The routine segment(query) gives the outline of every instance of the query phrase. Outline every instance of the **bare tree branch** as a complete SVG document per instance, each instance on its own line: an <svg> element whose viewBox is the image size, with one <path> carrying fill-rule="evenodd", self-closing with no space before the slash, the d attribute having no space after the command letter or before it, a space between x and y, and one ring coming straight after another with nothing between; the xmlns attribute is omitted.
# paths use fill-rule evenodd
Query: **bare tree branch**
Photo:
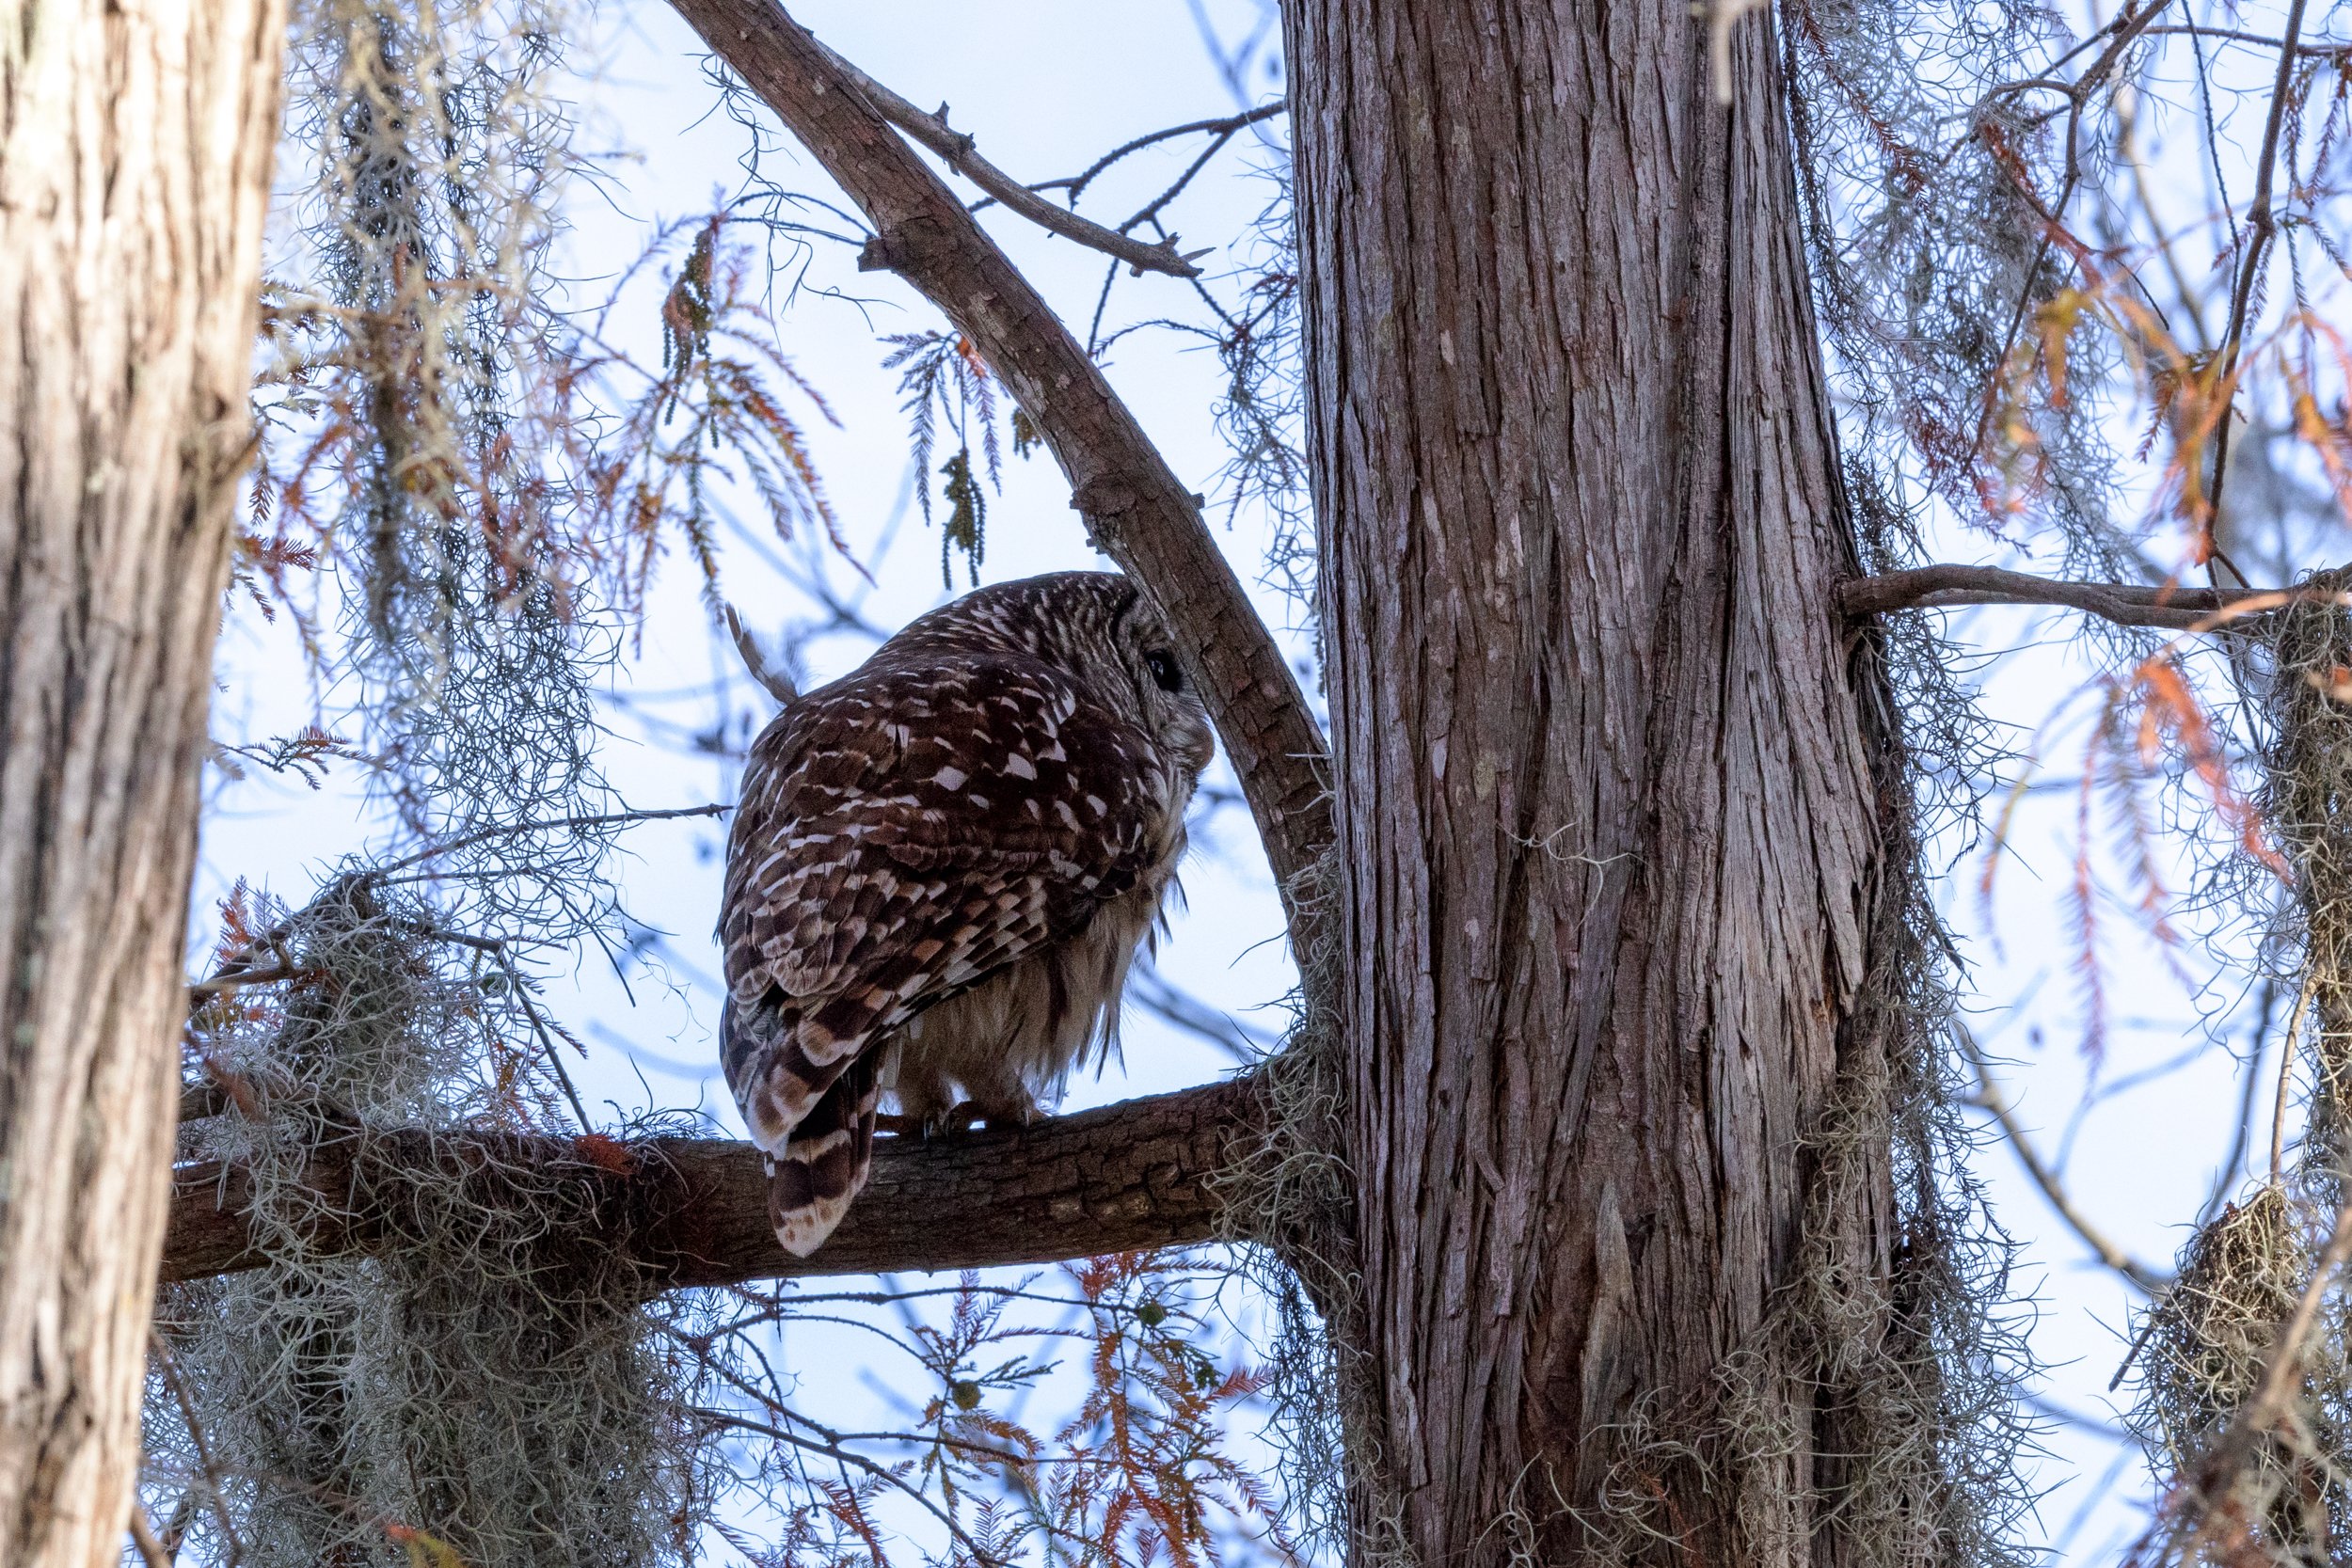
<svg viewBox="0 0 2352 1568"><path fill-rule="evenodd" d="M1192 134L1204 134L1218 139L1218 145L1241 130L1288 112L1286 98L1232 116L1192 121L1143 135L1104 153L1077 175L1039 182L1027 188L1037 193L1061 189L1067 199L1074 202L1092 181L1116 163L1138 151L1167 140Z"/></svg>
<svg viewBox="0 0 2352 1568"><path fill-rule="evenodd" d="M366 880L379 880L447 854L498 837L554 830L580 831L603 827L632 826L643 822L723 816L734 809L732 803L713 803L677 808L648 808L498 825L424 847L409 854L357 874Z"/></svg>
<svg viewBox="0 0 2352 1568"><path fill-rule="evenodd" d="M1173 238L1152 245L1089 220L1043 198L977 153L973 135L954 131L946 124L945 104L937 114L927 113L866 75L819 42L816 44L841 74L856 85L882 118L945 160L950 167L1019 215L1046 230L1129 263L1136 274L1151 270L1190 279L1200 274L1192 258L1206 251L1178 254Z"/></svg>
<svg viewBox="0 0 2352 1568"><path fill-rule="evenodd" d="M156 1367L181 1413L200 1469L204 1492L219 1528L223 1543L228 1546L231 1563L242 1555L242 1546L228 1502L221 1471L215 1460L202 1422L177 1367L168 1344L161 1333L151 1330L150 1348Z"/></svg>
<svg viewBox="0 0 2352 1568"><path fill-rule="evenodd" d="M2268 1182L2275 1187L2281 1182L2285 1142L2285 1125L2292 1078L2301 1029L2308 1013L2317 971L2315 967L2307 970L2300 986L2282 1048L2274 1099L2268 1172Z"/></svg>
<svg viewBox="0 0 2352 1568"><path fill-rule="evenodd" d="M2105 1264L2144 1291L2153 1295L2170 1285L2172 1276L2136 1259L2100 1230L2076 1207L2055 1172L2046 1164L2017 1120L1985 1057L1968 1030L1955 1031L1979 1082L1978 1103L1994 1117L2005 1137L2055 1212Z"/></svg>
<svg viewBox="0 0 2352 1568"><path fill-rule="evenodd" d="M2293 95L2291 87L2307 0L2291 0L2258 163L2257 184L2249 211L2249 235L2234 287L2215 384L2221 392L2222 413L2216 422L2214 457L2204 514L2207 523L2203 536L2210 545L2214 523L2218 520L2231 436L2228 408L2233 397L2241 350L2264 261L2279 223L2271 198L2279 143Z"/></svg>
<svg viewBox="0 0 2352 1568"><path fill-rule="evenodd" d="M2048 579L1994 567L1939 564L1847 580L1836 588L1836 607L1842 614L1855 619L1915 608L1947 608L1987 604L2052 605L2080 610L2121 625L2183 630L2204 629L2214 616L2248 600L2280 597L2278 591L2249 589L2201 589Z"/></svg>
<svg viewBox="0 0 2352 1568"><path fill-rule="evenodd" d="M893 269L934 302L974 344L1037 425L1069 478L1094 543L1138 580L1177 632L1179 657L1205 700L1246 795L1290 912L1295 946L1306 937L1306 915L1295 897L1297 878L1332 841L1326 745L1290 670L1200 518L1199 500L1180 482L1068 330L946 187L898 135L834 58L771 0L672 0L675 9L771 107L859 206L877 231L861 264Z"/></svg>
<svg viewBox="0 0 2352 1568"><path fill-rule="evenodd" d="M794 1259L778 1245L767 1218L767 1179L753 1145L715 1139L651 1139L621 1146L628 1157L564 1138L503 1135L437 1139L418 1131L358 1134L316 1149L302 1182L324 1212L310 1244L328 1252L372 1253L398 1245L405 1227L403 1171L457 1171L482 1185L484 1201L497 1202L501 1169L558 1167L596 1194L596 1223L556 1245L603 1257L622 1249L644 1269L648 1291L769 1278L1041 1263L1105 1252L1208 1241L1215 1233L1224 1200L1211 1179L1232 1164L1234 1144L1258 1115L1254 1085L1245 1078L1045 1120L1025 1130L879 1142L870 1180L840 1228L813 1259ZM176 1170L162 1278L184 1280L262 1266L246 1215L252 1182L237 1164L208 1161Z"/></svg>

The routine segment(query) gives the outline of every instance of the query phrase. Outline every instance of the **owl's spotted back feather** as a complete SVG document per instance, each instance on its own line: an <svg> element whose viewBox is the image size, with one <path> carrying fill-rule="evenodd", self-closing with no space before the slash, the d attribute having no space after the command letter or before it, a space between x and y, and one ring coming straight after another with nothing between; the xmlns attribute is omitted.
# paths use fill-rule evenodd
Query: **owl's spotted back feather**
<svg viewBox="0 0 2352 1568"><path fill-rule="evenodd" d="M936 1119L958 1085L991 1117L1025 1117L1084 1051L1115 1028L1119 991L1137 942L1149 930L1184 844L1183 813L1210 750L1205 714L1175 674L1164 630L1123 577L1068 572L979 590L912 624L848 677L809 693L780 715L754 744L731 835L720 929L729 990L721 1049L728 1081L771 1170L771 1217L786 1248L805 1257L830 1234L866 1178L880 1096L892 1089L911 1115Z"/></svg>

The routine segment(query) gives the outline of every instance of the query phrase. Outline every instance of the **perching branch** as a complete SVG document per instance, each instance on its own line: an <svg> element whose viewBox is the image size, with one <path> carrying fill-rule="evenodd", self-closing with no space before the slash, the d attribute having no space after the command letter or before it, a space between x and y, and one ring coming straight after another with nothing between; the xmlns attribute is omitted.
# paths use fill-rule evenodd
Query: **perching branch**
<svg viewBox="0 0 2352 1568"><path fill-rule="evenodd" d="M1178 654L1202 693L1250 806L1291 917L1295 944L1305 935L1307 916L1295 897L1296 879L1332 840L1324 739L1285 661L1200 518L1199 500L1183 485L1069 331L946 187L894 131L835 59L771 0L672 0L675 9L775 112L857 204L876 230L861 264L896 271L941 309L1010 389L1064 469L1094 543L1138 580L1177 632Z"/></svg>
<svg viewBox="0 0 2352 1568"><path fill-rule="evenodd" d="M941 157L950 167L1017 214L1053 232L1127 262L1136 274L1151 270L1186 278L1200 276L1192 258L1207 252L1178 253L1173 238L1152 245L1083 217L1044 198L977 154L972 135L952 131L946 123L945 104L937 114L927 113L862 72L820 43L815 44L841 74L855 84L884 119Z"/></svg>
<svg viewBox="0 0 2352 1568"><path fill-rule="evenodd" d="M2194 630L2233 606L2252 599L2281 596L2275 591L2252 589L2201 589L2048 579L1994 567L1940 564L1847 580L1836 589L1836 610L1853 619L1916 608L1947 608L1986 604L2047 605L2075 608L2122 626Z"/></svg>
<svg viewBox="0 0 2352 1568"><path fill-rule="evenodd" d="M368 1253L396 1245L405 1228L403 1171L455 1172L482 1185L484 1202L499 1201L500 1169L530 1164L538 1191L551 1166L595 1192L596 1223L561 1241L603 1258L619 1248L644 1268L648 1291L767 1278L1043 1263L1107 1252L1203 1242L1215 1236L1224 1199L1210 1179L1229 1168L1258 1111L1252 1083L1240 1079L1042 1121L1026 1130L879 1141L871 1179L840 1228L811 1259L794 1259L778 1245L766 1216L767 1180L752 1145L715 1139L661 1139L596 1145L553 1137L434 1138L417 1130L353 1136L315 1149L301 1183L322 1213L309 1243L323 1252ZM177 1169L161 1276L169 1282L260 1267L247 1215L252 1181L241 1166L212 1161Z"/></svg>

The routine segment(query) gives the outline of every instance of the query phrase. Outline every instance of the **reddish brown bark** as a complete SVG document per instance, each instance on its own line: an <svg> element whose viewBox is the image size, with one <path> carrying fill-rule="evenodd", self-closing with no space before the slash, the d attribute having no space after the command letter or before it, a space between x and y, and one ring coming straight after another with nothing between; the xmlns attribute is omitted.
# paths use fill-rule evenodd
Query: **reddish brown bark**
<svg viewBox="0 0 2352 1568"><path fill-rule="evenodd" d="M274 0L166 0L128 7L86 0L37 0L11 9L0 53L0 1560L15 1568L87 1568L119 1561L138 1445L137 1410L170 1157L183 930L209 681L236 472L243 462L260 244L278 100L283 8Z"/></svg>
<svg viewBox="0 0 2352 1568"><path fill-rule="evenodd" d="M1737 1477L1629 1445L1637 1418L1672 1444L1714 1445L1730 1361L1765 1346L1768 1300L1791 1270L1807 1180L1800 1142L1819 1127L1864 958L1862 915L1877 853L1869 765L1831 590L1853 567L1799 240L1788 142L1760 20L1740 23L1736 103L1719 107L1706 73L1706 24L1680 0L1543 5L1522 0L1297 0L1289 7L1310 401L1339 803L1338 1019L1352 1064L1354 1160L1382 1487L1422 1564L1575 1560L1611 1549L1607 1474L1650 1497L1645 1551L1708 1565L1796 1560L1817 1550L1810 1397L1768 1353L1760 1397L1794 1417L1787 1452L1742 1458ZM1883 1202L1843 1240L1867 1267L1883 1264Z"/></svg>

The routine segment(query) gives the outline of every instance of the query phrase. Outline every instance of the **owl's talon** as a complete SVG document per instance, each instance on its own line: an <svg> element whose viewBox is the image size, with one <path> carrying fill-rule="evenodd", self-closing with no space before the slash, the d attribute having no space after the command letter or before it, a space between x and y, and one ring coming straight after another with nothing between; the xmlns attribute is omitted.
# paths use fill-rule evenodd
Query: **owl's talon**
<svg viewBox="0 0 2352 1568"><path fill-rule="evenodd" d="M946 1121L949 1129L959 1133L966 1132L980 1125L993 1132L1025 1130L1041 1118L1042 1113L1033 1101L992 1104L986 1102L966 1101L946 1115Z"/></svg>

